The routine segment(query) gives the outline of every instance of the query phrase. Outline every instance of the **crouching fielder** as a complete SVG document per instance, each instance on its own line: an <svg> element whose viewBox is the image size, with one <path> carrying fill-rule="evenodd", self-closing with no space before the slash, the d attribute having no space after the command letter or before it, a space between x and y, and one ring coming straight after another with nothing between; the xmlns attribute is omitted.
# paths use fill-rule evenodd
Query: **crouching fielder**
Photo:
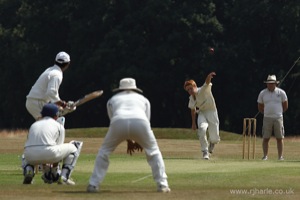
<svg viewBox="0 0 300 200"><path fill-rule="evenodd" d="M97 155L93 172L90 178L88 187L87 188L87 192L99 192L99 186L103 181L109 166L109 157L110 155L122 141L129 139L136 141L144 149L148 163L151 167L153 177L157 185L157 191L165 193L170 192L170 190L167 179L167 176L165 172L165 166L162 155L153 132L152 132L150 124L150 101L140 93L143 91L136 87L135 79L131 78L125 78L120 80L120 86L113 91L117 92L107 103L107 110L110 121L110 126L102 144Z"/></svg>
<svg viewBox="0 0 300 200"><path fill-rule="evenodd" d="M70 178L71 174L74 169L75 165L80 153L83 143L79 141L72 141L69 143L64 143L65 138L64 117L58 118L58 113L59 111L57 105L50 103L43 106L41 114L42 114L42 119L32 124L30 128L24 150L24 158L22 163L24 178L23 184L30 184L33 182L34 172L34 166L38 164L44 164L47 166L43 168L43 173L42 178L46 184L56 182L71 185L76 185ZM60 160L62 163L62 171L58 168ZM50 165L46 163L55 163Z"/></svg>

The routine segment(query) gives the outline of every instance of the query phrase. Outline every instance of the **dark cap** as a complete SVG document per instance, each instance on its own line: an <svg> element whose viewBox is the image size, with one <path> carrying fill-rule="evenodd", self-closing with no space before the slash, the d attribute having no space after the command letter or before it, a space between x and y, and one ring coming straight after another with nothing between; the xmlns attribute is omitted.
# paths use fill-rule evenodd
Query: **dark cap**
<svg viewBox="0 0 300 200"><path fill-rule="evenodd" d="M43 107L42 112L41 110L42 117L47 117L45 116L53 117L58 116L58 107L57 105L52 103L47 103L49 104L45 104Z"/></svg>

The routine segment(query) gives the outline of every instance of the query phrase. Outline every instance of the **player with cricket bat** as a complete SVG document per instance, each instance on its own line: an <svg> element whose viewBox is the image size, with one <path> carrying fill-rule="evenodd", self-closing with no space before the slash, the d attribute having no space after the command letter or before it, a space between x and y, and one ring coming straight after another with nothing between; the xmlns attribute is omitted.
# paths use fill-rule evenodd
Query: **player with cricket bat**
<svg viewBox="0 0 300 200"><path fill-rule="evenodd" d="M70 57L67 53L62 51L57 54L55 58L54 65L46 69L39 77L35 83L32 87L29 93L26 98L26 107L28 111L33 117L36 121L37 120L41 119L41 113L43 106L50 102L58 105L60 109L60 115L66 114L75 110L77 106L73 106L74 102L70 101L67 103L60 99L59 92L59 88L62 82L63 78L63 72L69 68L70 64ZM39 168L41 171L44 167L40 164L38 168L36 165L36 174Z"/></svg>
<svg viewBox="0 0 300 200"><path fill-rule="evenodd" d="M26 103L26 107L29 113L33 116L36 121L41 117L41 111L44 105L50 102L56 104L61 107L61 109L64 115L75 110L77 106L73 106L74 102L71 101L67 102L60 99L59 92L59 88L62 82L63 78L63 73L69 68L70 64L70 57L67 53L62 51L57 54L55 60L54 65L46 69L39 77L35 83L32 87L29 93L26 98L27 98Z"/></svg>
<svg viewBox="0 0 300 200"><path fill-rule="evenodd" d="M103 92L102 90L96 91L86 95L75 102L71 101L66 102L60 99L59 92L59 88L62 82L63 78L63 73L69 68L70 64L70 57L67 53L62 51L56 55L54 65L46 69L39 77L31 89L27 97L26 103L26 107L29 113L33 116L35 120L40 120L42 116L41 117L43 107L49 103L54 103L58 106L60 111L58 116L62 116L67 114L76 110L76 107L85 103L95 98L100 96ZM43 170L43 174L42 176L45 183L52 182L46 179L47 175L47 166L44 162L42 167L42 165L33 167L36 173L38 168ZM24 154L22 155L22 162L27 159ZM57 122L62 123L58 120L62 118L58 118ZM47 165L52 165L51 163ZM24 163L22 163L23 167Z"/></svg>

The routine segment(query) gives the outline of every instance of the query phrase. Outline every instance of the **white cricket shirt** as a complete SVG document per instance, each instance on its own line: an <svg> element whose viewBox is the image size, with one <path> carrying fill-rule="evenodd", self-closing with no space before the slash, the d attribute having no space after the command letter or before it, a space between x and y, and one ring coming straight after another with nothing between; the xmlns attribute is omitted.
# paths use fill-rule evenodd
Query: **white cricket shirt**
<svg viewBox="0 0 300 200"><path fill-rule="evenodd" d="M188 106L190 109L196 109L196 107L199 108L200 111L213 110L217 110L214 98L211 91L212 83L208 84L204 83L205 84L201 87L199 87L196 96L195 94L196 98L195 100L192 95L189 97L189 101Z"/></svg>
<svg viewBox="0 0 300 200"><path fill-rule="evenodd" d="M118 119L131 118L135 118L149 120L150 122L150 103L147 98L146 98L142 95L133 91L127 90L125 90L114 95L107 103L107 109L108 115L111 121Z"/></svg>
<svg viewBox="0 0 300 200"><path fill-rule="evenodd" d="M50 117L45 117L40 120L39 120L32 124L29 130L29 131L26 143L25 142L25 147L34 146L49 146L62 144L64 143L65 135L65 128L58 122L52 118Z"/></svg>
<svg viewBox="0 0 300 200"><path fill-rule="evenodd" d="M27 97L28 98L36 99L45 101L46 102L56 102L60 100L59 93L59 88L62 82L63 78L63 73L60 67L56 65L53 66L48 68L40 75L40 76L32 87Z"/></svg>

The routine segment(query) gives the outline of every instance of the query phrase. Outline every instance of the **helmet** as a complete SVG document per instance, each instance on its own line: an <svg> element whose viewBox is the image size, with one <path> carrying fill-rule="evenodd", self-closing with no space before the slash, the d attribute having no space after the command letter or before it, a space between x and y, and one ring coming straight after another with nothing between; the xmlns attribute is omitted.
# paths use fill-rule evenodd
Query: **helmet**
<svg viewBox="0 0 300 200"><path fill-rule="evenodd" d="M58 116L58 106L56 104L52 103L47 103L49 104L45 104L43 107L41 112L42 116L43 117L47 116L52 117Z"/></svg>

